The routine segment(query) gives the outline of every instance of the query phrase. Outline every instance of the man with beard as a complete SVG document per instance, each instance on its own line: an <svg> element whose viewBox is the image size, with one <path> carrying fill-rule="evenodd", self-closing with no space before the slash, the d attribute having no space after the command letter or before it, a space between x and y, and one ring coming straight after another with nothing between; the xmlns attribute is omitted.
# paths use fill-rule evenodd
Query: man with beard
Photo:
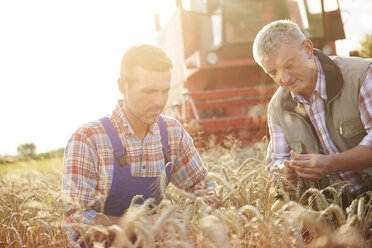
<svg viewBox="0 0 372 248"><path fill-rule="evenodd" d="M200 183L205 179L207 172L193 144L193 140L177 120L161 115L162 111L166 104L171 86L171 77L172 63L167 55L160 48L150 45L141 45L130 49L123 55L118 83L119 90L123 95L123 99L119 100L111 115L83 125L77 129L68 142L65 150L63 172L63 193L65 197L66 207L64 218L64 227L73 227L69 235L72 240L76 241L80 235L74 224L78 218L86 225L97 225L108 226L118 224L121 217L129 207L134 195L144 195L136 203L140 203L149 198L154 198L158 203L161 199L159 185L160 177L164 171L166 175L166 183L171 182L179 188L190 191L201 197L212 206L216 206L218 200L213 186L201 187ZM149 223L153 223L158 216L154 215L148 217Z"/></svg>

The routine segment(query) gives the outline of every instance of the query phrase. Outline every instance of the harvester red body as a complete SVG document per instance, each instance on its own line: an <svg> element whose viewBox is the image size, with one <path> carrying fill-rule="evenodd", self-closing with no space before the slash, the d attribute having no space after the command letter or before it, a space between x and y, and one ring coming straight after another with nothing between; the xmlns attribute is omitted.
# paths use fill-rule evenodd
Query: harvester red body
<svg viewBox="0 0 372 248"><path fill-rule="evenodd" d="M335 54L335 40L345 38L339 7L337 0L207 0L190 0L188 11L182 5L182 1L176 1L177 9L164 27L158 29L157 44L166 50L174 64L174 72L172 84L172 89L166 110L169 114L170 112L190 129L201 132L204 137L214 133L217 137L224 137L228 134L234 135L245 141L258 141L267 135L266 120L266 106L277 87L255 62L252 56L252 45L257 32L265 25L275 20L282 19L289 19L297 22L306 35L313 41L315 47L321 49L330 55Z"/></svg>

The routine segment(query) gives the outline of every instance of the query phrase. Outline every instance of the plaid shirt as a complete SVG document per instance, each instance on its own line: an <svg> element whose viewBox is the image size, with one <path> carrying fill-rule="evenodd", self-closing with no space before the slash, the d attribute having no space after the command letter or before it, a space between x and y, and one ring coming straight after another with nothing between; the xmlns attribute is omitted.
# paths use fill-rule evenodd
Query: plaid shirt
<svg viewBox="0 0 372 248"><path fill-rule="evenodd" d="M315 59L318 71L317 80L313 95L311 97L308 101L300 95L290 92L293 99L299 104L303 104L318 136L321 145L320 148L322 154L335 154L339 152L331 138L325 122L326 116L325 103L327 99L326 90L326 84L325 75L320 64L319 60L315 55ZM290 159L290 148L286 140L285 135L281 127L273 122L269 115L268 120L269 131L271 139L268 148L266 163L267 170L270 171L276 166L282 164L285 159ZM359 145L367 146L372 150L372 64L370 64L366 78L361 87L358 101L358 105L361 115L361 120L368 134L364 138ZM353 185L351 190L355 191L359 189L358 183L360 179L360 173L355 170L351 171L345 171L332 174L329 177L331 183L338 179L350 181Z"/></svg>
<svg viewBox="0 0 372 248"><path fill-rule="evenodd" d="M68 142L65 150L63 172L62 190L65 197L66 207L64 222L65 227L75 222L77 218L87 225L98 213L103 211L104 202L110 191L113 179L114 163L113 149L109 138L98 120L82 125L72 136ZM164 160L159 126L155 123L150 126L149 132L143 141L136 137L121 107L124 101L120 100L112 112L110 119L126 150L127 160L131 167L132 176L149 177L161 176ZM181 188L188 188L203 180L207 172L193 144L193 140L177 120L164 116L164 121L167 128L169 146L171 150L171 160L173 164L171 182ZM77 234L76 229L72 228L76 231L72 235L74 240Z"/></svg>

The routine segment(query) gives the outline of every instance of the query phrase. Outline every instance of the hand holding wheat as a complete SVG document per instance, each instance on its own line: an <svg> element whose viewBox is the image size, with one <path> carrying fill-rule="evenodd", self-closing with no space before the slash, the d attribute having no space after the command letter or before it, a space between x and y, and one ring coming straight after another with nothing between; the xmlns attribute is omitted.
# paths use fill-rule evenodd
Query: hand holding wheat
<svg viewBox="0 0 372 248"><path fill-rule="evenodd" d="M290 167L294 169L297 174L302 178L308 179L313 181L318 180L330 173L329 164L329 155L315 154L298 154L291 150L291 155L293 158L290 163Z"/></svg>
<svg viewBox="0 0 372 248"><path fill-rule="evenodd" d="M198 184L194 186L194 194L197 196L202 198L205 202L211 206L211 207L216 208L219 206L220 200L217 194L216 190L214 186L210 186L206 188L204 188L199 184Z"/></svg>

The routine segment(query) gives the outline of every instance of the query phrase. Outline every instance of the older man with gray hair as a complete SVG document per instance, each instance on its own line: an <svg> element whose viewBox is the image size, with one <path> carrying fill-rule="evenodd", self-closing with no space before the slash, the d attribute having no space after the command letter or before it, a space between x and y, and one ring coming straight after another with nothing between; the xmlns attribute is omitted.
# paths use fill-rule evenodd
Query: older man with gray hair
<svg viewBox="0 0 372 248"><path fill-rule="evenodd" d="M356 195L371 189L372 151L372 60L357 58L329 57L319 50L313 48L312 42L306 38L296 23L288 20L279 20L266 25L256 36L253 47L253 54L256 61L273 80L280 86L270 101L268 112L268 123L270 135L266 164L268 172L276 171L294 185L300 177L312 181L320 188L331 185L340 179L351 182L351 192Z"/></svg>

